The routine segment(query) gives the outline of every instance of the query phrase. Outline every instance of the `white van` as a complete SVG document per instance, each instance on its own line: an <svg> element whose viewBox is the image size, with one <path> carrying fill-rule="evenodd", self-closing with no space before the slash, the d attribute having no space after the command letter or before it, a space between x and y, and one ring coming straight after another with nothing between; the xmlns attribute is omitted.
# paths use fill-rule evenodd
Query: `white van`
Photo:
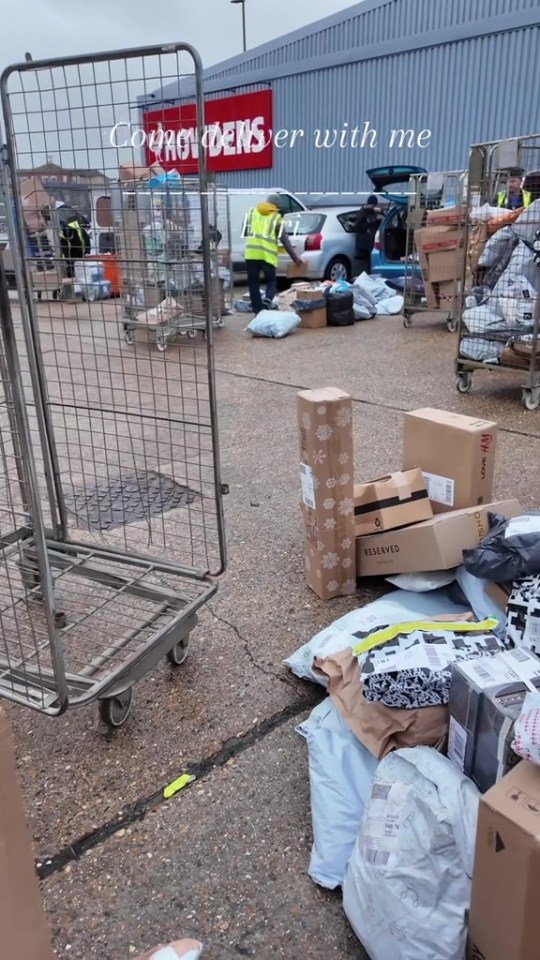
<svg viewBox="0 0 540 960"><path fill-rule="evenodd" d="M245 275L245 264L244 257L245 239L242 235L246 213L249 209L266 200L269 195L274 194L280 196L280 211L284 216L294 212L300 212L308 209L304 203L291 193L280 188L270 188L253 190L228 189L230 218L231 258L235 279L239 279L240 275ZM221 225L219 221L216 225L224 237L221 243L222 248L226 247L227 224ZM210 220L212 215L210 210Z"/></svg>

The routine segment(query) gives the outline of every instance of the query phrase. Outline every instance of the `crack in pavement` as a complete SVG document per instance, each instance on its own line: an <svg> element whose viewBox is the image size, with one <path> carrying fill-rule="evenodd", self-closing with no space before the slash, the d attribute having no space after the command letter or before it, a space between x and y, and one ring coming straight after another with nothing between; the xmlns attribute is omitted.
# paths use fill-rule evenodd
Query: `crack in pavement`
<svg viewBox="0 0 540 960"><path fill-rule="evenodd" d="M312 388L303 385L286 382L252 374L223 369L217 367L215 372L223 375L270 385L284 387L292 389L296 391L304 391ZM402 413L406 413L410 412L410 408L357 397L350 393L351 398L354 403L384 410ZM540 440L540 434L533 433L513 428L499 424L499 432L528 438Z"/></svg>
<svg viewBox="0 0 540 960"><path fill-rule="evenodd" d="M164 789L177 778L174 777L160 789L126 806L116 817L64 847L54 855L37 861L35 867L39 880L44 880L63 869L70 863L81 859L86 853L100 845L115 834L143 820L147 814L161 805L171 801L164 798ZM312 708L320 702L327 693L323 688L312 688L309 695L290 704L278 712L255 724L252 729L226 741L220 749L202 761L191 764L177 774L178 778L186 774L194 777L196 782L204 779L215 770L221 768L231 759L240 755L260 742L271 733L305 711Z"/></svg>
<svg viewBox="0 0 540 960"><path fill-rule="evenodd" d="M222 616L216 613L212 607L208 603L207 608L216 621L222 624L232 630L240 641L243 646L249 660L255 669L264 675L278 680L291 688L297 693L299 692L299 685L293 680L285 674L280 674L264 666L257 661L250 647L249 641L242 634L237 626Z"/></svg>

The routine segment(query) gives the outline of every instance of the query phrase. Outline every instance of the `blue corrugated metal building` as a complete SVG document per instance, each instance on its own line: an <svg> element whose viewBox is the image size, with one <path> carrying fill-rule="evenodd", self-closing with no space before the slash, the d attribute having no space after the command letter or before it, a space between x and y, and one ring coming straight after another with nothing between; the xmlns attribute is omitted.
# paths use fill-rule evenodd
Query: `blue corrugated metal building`
<svg viewBox="0 0 540 960"><path fill-rule="evenodd" d="M208 100L271 88L273 97L273 129L304 130L293 146L274 147L272 169L241 170L220 175L220 180L231 187L248 188L279 186L298 193L369 191L366 168L393 163L417 164L434 171L464 169L471 143L522 135L540 130L540 113L537 94L540 87L540 0L365 0L359 4L205 71L205 90ZM315 130L363 128L366 122L378 132L375 146L316 148ZM152 107L186 103L193 95L193 89L173 84L153 93ZM399 135L390 147L392 130L432 131L426 146L399 146Z"/></svg>

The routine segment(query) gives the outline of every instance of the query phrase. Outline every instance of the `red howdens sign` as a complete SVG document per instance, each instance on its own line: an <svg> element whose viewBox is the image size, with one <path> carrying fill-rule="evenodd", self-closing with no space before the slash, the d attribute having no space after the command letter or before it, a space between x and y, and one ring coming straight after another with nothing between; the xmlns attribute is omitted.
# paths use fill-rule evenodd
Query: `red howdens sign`
<svg viewBox="0 0 540 960"><path fill-rule="evenodd" d="M272 164L272 90L258 92L205 101L205 127L203 146L206 152L208 170L214 172L270 168ZM200 146L197 138L196 115L196 104L152 110L143 114L146 160L148 164L159 162L167 172L174 169L183 174L197 173Z"/></svg>

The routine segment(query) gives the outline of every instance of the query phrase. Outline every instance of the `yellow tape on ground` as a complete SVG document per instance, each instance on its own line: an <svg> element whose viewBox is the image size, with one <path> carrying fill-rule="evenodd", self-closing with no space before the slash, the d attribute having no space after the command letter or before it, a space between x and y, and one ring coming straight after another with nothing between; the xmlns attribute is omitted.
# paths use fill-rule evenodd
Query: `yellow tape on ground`
<svg viewBox="0 0 540 960"><path fill-rule="evenodd" d="M450 630L454 632L469 633L491 631L497 626L498 622L495 618L489 618L477 623L464 622L442 621L434 622L428 621L410 622L392 625L382 630L376 631L362 641L353 648L353 653L357 656L385 643L393 639L400 634L407 634L417 630L427 631L442 630Z"/></svg>
<svg viewBox="0 0 540 960"><path fill-rule="evenodd" d="M166 787L164 788L163 793L164 799L169 799L196 779L195 776L186 774L178 778Z"/></svg>

